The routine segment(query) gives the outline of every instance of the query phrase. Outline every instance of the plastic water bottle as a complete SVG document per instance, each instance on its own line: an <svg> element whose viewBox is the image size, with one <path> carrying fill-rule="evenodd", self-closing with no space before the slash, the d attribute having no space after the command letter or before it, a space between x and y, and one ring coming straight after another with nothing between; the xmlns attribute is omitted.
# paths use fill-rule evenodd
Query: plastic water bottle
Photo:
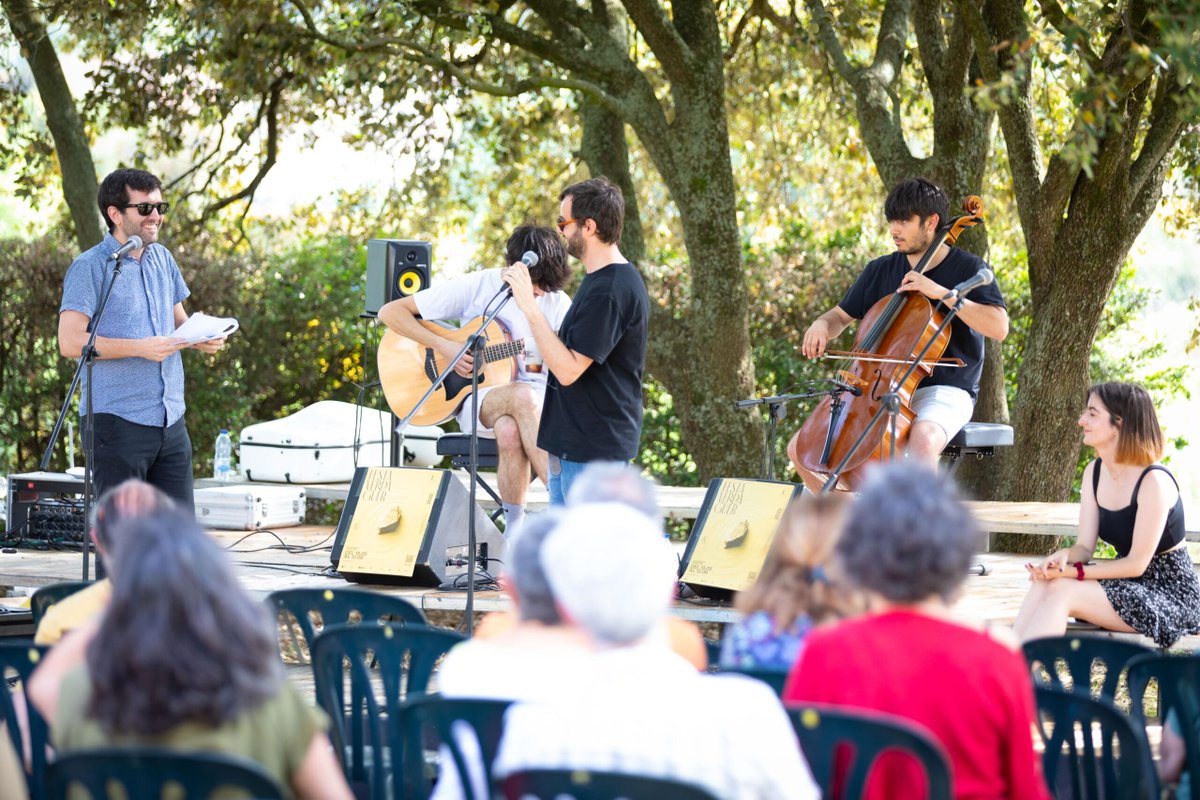
<svg viewBox="0 0 1200 800"><path fill-rule="evenodd" d="M232 442L227 429L221 429L215 443L214 468L213 478L217 480L226 481L232 480Z"/></svg>

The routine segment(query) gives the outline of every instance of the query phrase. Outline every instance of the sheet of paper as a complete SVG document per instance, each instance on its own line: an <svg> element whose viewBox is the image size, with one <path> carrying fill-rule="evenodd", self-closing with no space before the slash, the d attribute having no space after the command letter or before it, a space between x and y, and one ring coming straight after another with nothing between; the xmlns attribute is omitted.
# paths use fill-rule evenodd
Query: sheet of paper
<svg viewBox="0 0 1200 800"><path fill-rule="evenodd" d="M238 330L239 324L236 319L215 317L199 312L195 312L181 325L173 332L176 337L185 339L192 344L203 341L226 337Z"/></svg>

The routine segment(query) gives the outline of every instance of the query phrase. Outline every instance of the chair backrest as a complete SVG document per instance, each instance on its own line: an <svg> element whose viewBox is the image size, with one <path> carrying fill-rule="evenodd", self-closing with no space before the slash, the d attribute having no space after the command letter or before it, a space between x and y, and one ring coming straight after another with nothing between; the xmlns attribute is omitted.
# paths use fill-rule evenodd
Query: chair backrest
<svg viewBox="0 0 1200 800"><path fill-rule="evenodd" d="M721 671L719 665L722 646L720 640L705 637L704 640L708 662L708 672L717 672Z"/></svg>
<svg viewBox="0 0 1200 800"><path fill-rule="evenodd" d="M770 686L778 697L782 697L785 684L789 673L781 670L773 670L744 667L727 667L722 670L722 674L739 674L758 680Z"/></svg>
<svg viewBox="0 0 1200 800"><path fill-rule="evenodd" d="M287 622L295 660L303 662L300 644L309 649L319 629L314 626L313 615L319 616L323 627L335 624L348 624L354 622L390 622L397 625L426 625L427 621L422 611L403 598L364 589L346 587L342 588L305 588L281 590L268 594L266 601L278 617L284 617ZM302 637L295 635L298 624Z"/></svg>
<svg viewBox="0 0 1200 800"><path fill-rule="evenodd" d="M1152 680L1157 683L1158 697L1157 716L1165 727L1169 711L1173 711L1177 717L1181 735L1185 744L1185 768L1189 773L1191 787L1200 786L1200 655L1169 655L1153 653L1137 657L1128 663L1128 682L1133 714L1140 724L1145 725L1145 701Z"/></svg>
<svg viewBox="0 0 1200 800"><path fill-rule="evenodd" d="M815 705L788 706L787 712L799 738L802 750L824 798L838 800L853 800L862 796L873 768L884 753L897 752L910 756L925 774L928 800L949 800L952 796L949 762L944 750L929 734L912 723L899 717L856 709Z"/></svg>
<svg viewBox="0 0 1200 800"><path fill-rule="evenodd" d="M213 752L183 752L160 748L136 747L106 747L73 751L60 755L47 766L46 783L49 800L67 800L76 785L83 787L92 798L110 798L109 787L112 781L123 786L127 797L142 800L156 800L163 797L164 788L173 784L182 788L183 794L173 793L171 797L198 800L212 796L218 789L222 790L221 797L240 796L262 800L282 799L285 795L279 786L261 766L249 760Z"/></svg>
<svg viewBox="0 0 1200 800"><path fill-rule="evenodd" d="M93 581L67 581L47 585L37 588L30 597L30 609L35 630L48 609L53 605L68 596L90 586Z"/></svg>
<svg viewBox="0 0 1200 800"><path fill-rule="evenodd" d="M1044 741L1043 766L1047 783L1055 797L1088 798L1095 800L1149 800L1157 795L1156 776L1144 730L1108 700L1051 688L1034 687L1040 726L1049 732Z"/></svg>
<svg viewBox="0 0 1200 800"><path fill-rule="evenodd" d="M654 798L654 800L715 800L715 796L703 788L679 781L618 773L563 769L532 769L512 773L503 782L503 795L506 800L525 800L529 798L556 800L564 796L578 800L606 800Z"/></svg>
<svg viewBox="0 0 1200 800"><path fill-rule="evenodd" d="M14 749L27 767L26 778L31 798L43 797L48 735L47 725L35 707L29 703L25 691L18 691L18 685L23 688L47 648L27 643L0 643L0 682L5 687L0 699L4 722Z"/></svg>
<svg viewBox="0 0 1200 800"><path fill-rule="evenodd" d="M311 643L317 702L332 719L331 737L351 788L366 789L371 798L385 798L389 779L397 783L404 779L402 757L384 758L385 753L402 753L402 748L389 749L392 743L403 741L400 705L407 700L425 694L439 657L466 638L451 631L422 626L387 625L327 625Z"/></svg>
<svg viewBox="0 0 1200 800"><path fill-rule="evenodd" d="M460 790L455 794L469 800L487 800L491 797L492 777L491 769L497 755L504 724L504 714L513 701L490 699L448 698L437 695L428 695L407 701L401 709L404 740L408 748L404 756L407 779L405 797L424 798L424 752L434 741L443 745L439 780L447 780L449 771L453 771ZM474 742L467 741L470 737L465 735L473 732ZM471 731L462 731L462 724L468 725ZM480 783L472 778L476 773Z"/></svg>
<svg viewBox="0 0 1200 800"><path fill-rule="evenodd" d="M1034 639L1023 644L1023 651L1035 685L1078 692L1094 698L1101 697L1111 700L1115 698L1120 677L1130 659L1153 651L1143 645L1102 636L1066 634L1067 635ZM1069 687L1063 678L1070 678Z"/></svg>

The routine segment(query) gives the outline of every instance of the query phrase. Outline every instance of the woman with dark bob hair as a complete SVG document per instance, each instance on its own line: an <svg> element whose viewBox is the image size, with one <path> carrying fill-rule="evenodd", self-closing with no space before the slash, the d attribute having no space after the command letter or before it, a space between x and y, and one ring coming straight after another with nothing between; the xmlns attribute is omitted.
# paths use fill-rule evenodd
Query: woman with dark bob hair
<svg viewBox="0 0 1200 800"><path fill-rule="evenodd" d="M116 546L111 603L100 620L72 632L50 653L30 681L30 697L44 715L60 752L107 745L133 744L223 752L257 761L285 788L300 798L351 798L349 790L325 732L327 718L304 701L283 675L274 628L264 606L252 600L238 584L225 555L189 515L172 510L125 520L113 529ZM75 657L84 648L84 665Z"/></svg>
<svg viewBox="0 0 1200 800"><path fill-rule="evenodd" d="M950 607L960 590L982 534L949 478L910 462L877 467L852 505L835 552L843 574L867 595L868 614L812 631L784 689L784 702L820 703L872 710L906 718L927 730L949 756L955 797L1043 799L1049 797L1032 740L1034 701L1029 672L1010 631L970 626L952 617ZM868 798L912 797L923 778L910 758L886 753L868 787Z"/></svg>
<svg viewBox="0 0 1200 800"><path fill-rule="evenodd" d="M1141 633L1166 648L1183 636L1200 631L1200 584L1186 548L1183 503L1175 478L1158 462L1164 451L1164 440L1150 395L1137 384L1112 382L1093 385L1087 392L1086 408L1079 419L1084 444L1094 449L1098 457L1083 470L1077 543L1050 555L1040 565L1026 564L1032 584L1013 626L1021 640L1064 634L1068 617L1077 617L1110 630ZM1091 562L1098 539L1113 545L1117 559Z"/></svg>

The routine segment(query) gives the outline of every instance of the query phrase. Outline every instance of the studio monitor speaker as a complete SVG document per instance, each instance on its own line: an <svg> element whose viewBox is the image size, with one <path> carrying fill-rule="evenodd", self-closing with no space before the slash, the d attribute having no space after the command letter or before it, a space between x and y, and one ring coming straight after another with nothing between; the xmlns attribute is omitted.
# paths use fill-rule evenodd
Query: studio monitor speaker
<svg viewBox="0 0 1200 800"><path fill-rule="evenodd" d="M437 586L466 573L468 561L468 516L475 513L478 565L482 569L503 560L507 542L479 505L471 505L467 488L449 471L400 467L363 467L356 470L335 535L331 556L332 566L349 581L414 586Z"/></svg>
<svg viewBox="0 0 1200 800"><path fill-rule="evenodd" d="M798 497L804 488L800 485L776 481L718 478L711 481L687 545L680 567L680 580L696 594L713 599L728 600L734 592L745 590L757 580L785 509L793 497Z"/></svg>
<svg viewBox="0 0 1200 800"><path fill-rule="evenodd" d="M370 239L367 244L366 313L374 316L384 304L392 300L411 295L430 286L431 276L432 248L430 242L390 239Z"/></svg>

